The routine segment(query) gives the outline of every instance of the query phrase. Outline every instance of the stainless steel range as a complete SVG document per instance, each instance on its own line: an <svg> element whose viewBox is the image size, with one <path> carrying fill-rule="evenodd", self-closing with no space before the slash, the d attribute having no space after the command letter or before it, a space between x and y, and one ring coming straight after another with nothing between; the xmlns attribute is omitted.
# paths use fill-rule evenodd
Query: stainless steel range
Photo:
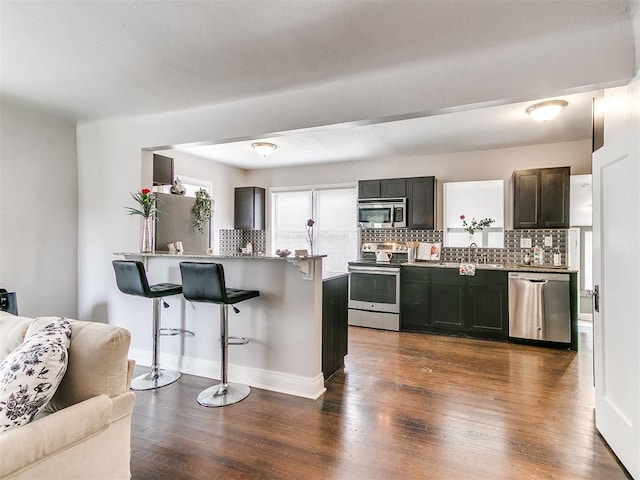
<svg viewBox="0 0 640 480"><path fill-rule="evenodd" d="M406 262L406 244L389 242L387 243L366 243L362 245L360 262L349 262L349 280L348 321L349 325L399 331L400 289L400 263ZM378 262L376 258L385 260Z"/></svg>

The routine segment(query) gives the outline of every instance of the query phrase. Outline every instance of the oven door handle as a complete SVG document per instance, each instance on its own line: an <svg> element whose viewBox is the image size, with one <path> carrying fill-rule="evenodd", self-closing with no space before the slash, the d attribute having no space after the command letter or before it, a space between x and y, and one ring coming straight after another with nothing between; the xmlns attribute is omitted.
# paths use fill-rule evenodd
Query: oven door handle
<svg viewBox="0 0 640 480"><path fill-rule="evenodd" d="M349 272L358 273L385 274L394 275L400 272L400 268L392 267L359 267L349 267Z"/></svg>

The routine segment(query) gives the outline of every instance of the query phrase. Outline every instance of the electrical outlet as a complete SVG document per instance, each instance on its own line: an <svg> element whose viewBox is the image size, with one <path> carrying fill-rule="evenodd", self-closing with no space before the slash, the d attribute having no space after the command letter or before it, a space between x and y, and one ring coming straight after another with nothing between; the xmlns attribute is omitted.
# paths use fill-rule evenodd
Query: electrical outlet
<svg viewBox="0 0 640 480"><path fill-rule="evenodd" d="M551 236L545 236L544 239L544 246L547 247L553 247L553 237Z"/></svg>
<svg viewBox="0 0 640 480"><path fill-rule="evenodd" d="M531 238L521 238L520 245L521 248L531 248L532 245Z"/></svg>

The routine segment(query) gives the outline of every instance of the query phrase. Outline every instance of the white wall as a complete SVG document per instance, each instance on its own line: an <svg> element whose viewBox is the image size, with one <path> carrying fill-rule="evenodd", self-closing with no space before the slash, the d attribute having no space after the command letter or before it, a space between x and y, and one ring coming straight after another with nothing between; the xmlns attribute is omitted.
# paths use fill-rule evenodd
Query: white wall
<svg viewBox="0 0 640 480"><path fill-rule="evenodd" d="M170 156L174 159L174 176L183 176L212 181L212 199L214 203L212 240L211 244L215 254L219 252L219 229L234 229L234 188L244 185L246 174L245 170L211 161L182 152L171 152ZM162 151L156 153L162 154Z"/></svg>
<svg viewBox="0 0 640 480"><path fill-rule="evenodd" d="M75 318L77 314L77 200L78 183L75 124L52 115L3 100L1 106L0 143L0 287L17 292L19 313L26 316L61 315Z"/></svg>
<svg viewBox="0 0 640 480"><path fill-rule="evenodd" d="M606 143L630 127L632 122L640 123L640 6L636 0L635 5L633 23L635 43L635 68L636 74L629 84L621 87L606 89L604 97L605 118L604 125L604 139Z"/></svg>
<svg viewBox="0 0 640 480"><path fill-rule="evenodd" d="M591 140L508 148L425 156L383 158L341 163L313 165L281 169L264 169L248 171L246 180L249 184L270 187L278 187L353 182L364 179L423 176L436 176L438 181L438 191L437 198L438 212L437 217L438 229L442 229L442 184L447 182L462 181L503 179L505 183L505 228L512 228L512 210L511 205L512 177L513 171L534 168L561 166L571 166L571 174L582 174L591 173Z"/></svg>

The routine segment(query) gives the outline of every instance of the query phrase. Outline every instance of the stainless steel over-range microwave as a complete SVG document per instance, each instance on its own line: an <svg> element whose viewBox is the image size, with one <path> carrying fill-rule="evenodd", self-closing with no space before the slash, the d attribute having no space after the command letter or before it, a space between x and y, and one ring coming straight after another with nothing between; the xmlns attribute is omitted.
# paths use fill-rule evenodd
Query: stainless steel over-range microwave
<svg viewBox="0 0 640 480"><path fill-rule="evenodd" d="M374 198L370 199L358 199L358 222L361 227L366 228L407 228L406 215L406 198Z"/></svg>

